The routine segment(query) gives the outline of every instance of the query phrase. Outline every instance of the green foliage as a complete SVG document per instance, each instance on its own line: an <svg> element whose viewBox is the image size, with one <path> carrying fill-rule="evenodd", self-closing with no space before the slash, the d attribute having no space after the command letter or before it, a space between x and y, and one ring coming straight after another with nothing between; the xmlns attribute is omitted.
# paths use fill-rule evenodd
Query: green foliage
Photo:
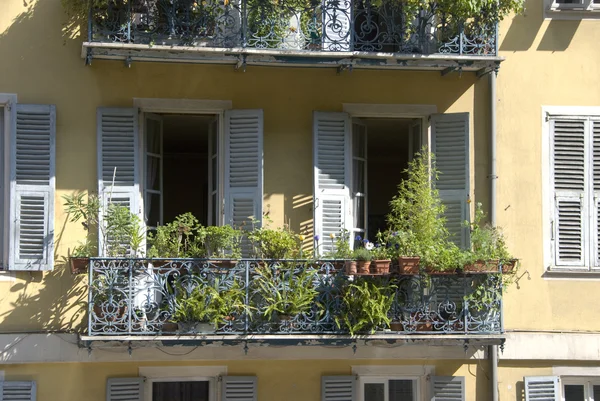
<svg viewBox="0 0 600 401"><path fill-rule="evenodd" d="M274 314L293 316L303 313L308 312L316 301L318 293L315 288L315 284L317 272L315 269L307 267L297 273L293 267L289 268L273 269L268 266L258 266L256 270L257 275L253 283L260 304L261 299L265 304L261 311L265 317L271 319Z"/></svg>
<svg viewBox="0 0 600 401"><path fill-rule="evenodd" d="M203 285L199 285L193 289L189 294L182 286L178 285L176 289L177 293L176 304L176 308L172 318L176 322L190 323L195 322L207 322L214 321L217 312L211 300L218 295L218 291L214 287Z"/></svg>
<svg viewBox="0 0 600 401"><path fill-rule="evenodd" d="M150 246L148 253L148 257L157 258L199 258L205 256L205 250L203 245L204 241L205 230L201 227L198 221L193 214L188 212L177 216L174 221L163 226L157 227L155 233L148 233L148 242Z"/></svg>
<svg viewBox="0 0 600 401"><path fill-rule="evenodd" d="M215 279L214 287L216 291L210 300L214 313L212 320L215 326L221 324L228 319L233 319L238 318L245 314L252 317L250 313L252 309L246 302L246 292L244 287L236 277L230 287L225 288L221 288L219 279Z"/></svg>
<svg viewBox="0 0 600 401"><path fill-rule="evenodd" d="M349 230L343 229L340 234L329 239L332 241L332 251L325 256L326 258L333 259L343 260L344 259L350 259L352 256L352 251L350 247L350 235ZM327 239L324 240L327 241Z"/></svg>
<svg viewBox="0 0 600 401"><path fill-rule="evenodd" d="M300 245L297 237L287 226L275 229L264 227L256 228L247 235L252 244L257 258L269 260L280 259L286 259L297 258L299 254Z"/></svg>
<svg viewBox="0 0 600 401"><path fill-rule="evenodd" d="M474 221L470 224L466 221L463 223L470 228L471 250L468 254L468 262L473 262L479 260L485 261L494 260L499 260L503 262L513 259L513 258L508 250L502 230L498 227L494 227L487 223L482 222L486 216L482 209L482 205L478 202L475 207L475 216Z"/></svg>
<svg viewBox="0 0 600 401"><path fill-rule="evenodd" d="M198 231L198 234L205 239L205 244L207 255L208 257L221 258L227 258L236 259L241 257L241 246L242 232L229 225L225 225L221 226L211 226L205 227Z"/></svg>
<svg viewBox="0 0 600 401"><path fill-rule="evenodd" d="M396 286L380 282L376 282L363 278L354 283L349 283L345 289L342 299L342 314L335 317L336 324L340 328L344 327L348 329L351 335L369 330L372 334L378 328L382 328L390 324L388 313L393 302L393 296Z"/></svg>
<svg viewBox="0 0 600 401"><path fill-rule="evenodd" d="M389 239L390 235L389 231L382 233L380 230L376 235L377 242L376 243L371 251L372 256L373 260L384 260L388 259L392 256L392 252L388 245L390 244Z"/></svg>
<svg viewBox="0 0 600 401"><path fill-rule="evenodd" d="M354 250L353 255L353 259L357 260L358 261L371 261L373 257L372 253L368 250L362 247L359 247Z"/></svg>

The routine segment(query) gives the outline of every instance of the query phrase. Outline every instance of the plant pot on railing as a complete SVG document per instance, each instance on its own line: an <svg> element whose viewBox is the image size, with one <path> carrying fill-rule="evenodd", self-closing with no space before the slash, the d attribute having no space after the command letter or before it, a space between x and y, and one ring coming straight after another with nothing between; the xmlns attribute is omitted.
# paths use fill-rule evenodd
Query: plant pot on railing
<svg viewBox="0 0 600 401"><path fill-rule="evenodd" d="M495 260L478 260L464 266L463 269L464 272L493 273L499 273L499 260Z"/></svg>
<svg viewBox="0 0 600 401"><path fill-rule="evenodd" d="M357 266L357 274L370 274L370 270L371 262L370 260L359 260L356 262Z"/></svg>
<svg viewBox="0 0 600 401"><path fill-rule="evenodd" d="M402 322L398 321L392 321L390 324L390 330L394 332L399 332L404 331L404 327Z"/></svg>
<svg viewBox="0 0 600 401"><path fill-rule="evenodd" d="M501 269L503 274L511 274L515 272L518 265L518 259L512 259L501 263Z"/></svg>
<svg viewBox="0 0 600 401"><path fill-rule="evenodd" d="M388 274L390 270L390 266L391 260L389 259L385 259L381 260L372 260L370 268L373 274Z"/></svg>
<svg viewBox="0 0 600 401"><path fill-rule="evenodd" d="M398 259L398 273L402 275L414 275L419 274L420 257L416 256L399 256Z"/></svg>
<svg viewBox="0 0 600 401"><path fill-rule="evenodd" d="M203 322L177 322L179 334L203 334L212 333L215 331L214 327L211 323Z"/></svg>
<svg viewBox="0 0 600 401"><path fill-rule="evenodd" d="M87 273L89 266L89 257L70 257L69 260L72 275L73 274L82 274Z"/></svg>
<svg viewBox="0 0 600 401"><path fill-rule="evenodd" d="M357 274L358 270L357 269L357 261L353 260L349 260L345 262L345 274L348 275L353 275Z"/></svg>

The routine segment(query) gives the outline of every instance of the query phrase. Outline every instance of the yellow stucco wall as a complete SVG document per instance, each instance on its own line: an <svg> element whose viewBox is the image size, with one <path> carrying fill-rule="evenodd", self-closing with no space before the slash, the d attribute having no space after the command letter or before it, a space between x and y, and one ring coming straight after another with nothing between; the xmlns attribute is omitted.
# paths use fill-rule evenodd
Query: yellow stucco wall
<svg viewBox="0 0 600 401"><path fill-rule="evenodd" d="M233 108L262 108L264 112L264 196L276 224L290 221L295 231L310 225L312 217L310 202L312 195L312 110L341 111L343 103L433 104L442 112L471 112L471 120L474 175L471 183L476 200L488 203L488 78L478 80L473 73L452 74L442 77L436 72L356 70L338 75L331 69L249 67L245 73L235 72L231 66L135 63L128 69L121 62L95 61L87 68L80 57L81 38L66 34L60 0L3 0L0 15L0 93L18 93L20 103L48 103L57 105L56 268L50 273L17 274L13 282L0 282L0 331L12 331L77 328L81 321L85 304L84 278L70 276L64 263L65 252L79 241L83 232L73 224L66 224L60 197L76 190L96 190L96 108L102 106L132 106L132 97L220 99L233 101ZM522 269L531 273L519 282L520 288L512 287L505 297L505 325L510 329L600 330L600 320L588 318L596 309L597 281L546 280L542 278L541 151L541 105L600 105L600 51L600 24L596 21L543 21L541 0L529 0L527 14L501 23L501 55L505 57L498 79L498 223L504 227L511 250L522 259Z"/></svg>

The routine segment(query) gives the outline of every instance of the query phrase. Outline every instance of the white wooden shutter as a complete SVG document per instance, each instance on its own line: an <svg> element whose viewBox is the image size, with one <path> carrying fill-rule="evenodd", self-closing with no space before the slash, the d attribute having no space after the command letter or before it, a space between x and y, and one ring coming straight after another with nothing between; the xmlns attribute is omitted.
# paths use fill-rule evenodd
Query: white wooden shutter
<svg viewBox="0 0 600 401"><path fill-rule="evenodd" d="M106 396L107 401L143 401L144 379L143 377L134 377L130 378L111 378L107 379Z"/></svg>
<svg viewBox="0 0 600 401"><path fill-rule="evenodd" d="M593 216L591 233L593 241L593 252L594 268L600 268L600 120L593 120L590 122L590 126L592 133L592 153L591 151L593 171L592 173L593 197Z"/></svg>
<svg viewBox="0 0 600 401"><path fill-rule="evenodd" d="M470 192L470 172L469 129L469 113L457 113L455 114L436 114L431 116L432 152L435 156L436 166L439 172L439 176L435 186L446 209L445 214L447 227L451 235L451 240L460 246L466 248L469 244L469 230L462 222L470 220L467 200Z"/></svg>
<svg viewBox="0 0 600 401"><path fill-rule="evenodd" d="M557 119L551 121L552 145L551 159L552 169L552 180L554 200L553 233L555 262L556 266L584 267L585 263L586 248L585 244L586 214L587 201L585 196L586 182L586 154L585 150L586 134L586 121L582 120Z"/></svg>
<svg viewBox="0 0 600 401"><path fill-rule="evenodd" d="M350 188L351 179L350 175L351 157L351 119L347 113L336 113L314 112L313 141L314 158L313 162L314 174L314 233L320 237L318 252L325 255L332 250L332 242L329 238L331 234L339 235L342 229L350 230L352 226L352 219L350 215Z"/></svg>
<svg viewBox="0 0 600 401"><path fill-rule="evenodd" d="M222 401L257 401L257 377L253 376L222 376Z"/></svg>
<svg viewBox="0 0 600 401"><path fill-rule="evenodd" d="M252 216L261 223L262 219L263 187L263 110L230 110L225 113L225 216L224 223L232 225L237 228L250 229ZM244 249L244 256L247 256L247 249Z"/></svg>
<svg viewBox="0 0 600 401"><path fill-rule="evenodd" d="M99 194L104 210L110 203L114 203L129 206L132 213L140 215L139 166L138 119L138 112L136 108L99 108L97 112L98 154L98 172ZM99 237L99 247L102 255L106 248L101 234Z"/></svg>
<svg viewBox="0 0 600 401"><path fill-rule="evenodd" d="M356 376L322 376L321 397L321 401L354 401L356 398Z"/></svg>
<svg viewBox="0 0 600 401"><path fill-rule="evenodd" d="M558 401L558 396L559 392L558 385L558 376L548 376L544 377L540 376L541 377L524 377L525 389L525 401Z"/></svg>
<svg viewBox="0 0 600 401"><path fill-rule="evenodd" d="M51 270L53 266L55 162L56 113L53 105L28 105L18 104L16 112L16 128L11 132L10 183L10 211L9 270Z"/></svg>
<svg viewBox="0 0 600 401"><path fill-rule="evenodd" d="M430 376L431 397L431 401L465 401L465 378L462 376Z"/></svg>
<svg viewBox="0 0 600 401"><path fill-rule="evenodd" d="M0 384L1 389L0 392L0 401L36 401L36 381L2 381Z"/></svg>

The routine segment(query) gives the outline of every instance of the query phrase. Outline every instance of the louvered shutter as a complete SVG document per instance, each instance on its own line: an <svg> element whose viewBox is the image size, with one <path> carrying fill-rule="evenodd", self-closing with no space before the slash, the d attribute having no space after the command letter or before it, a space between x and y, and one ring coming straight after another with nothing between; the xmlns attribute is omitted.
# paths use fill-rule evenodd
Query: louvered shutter
<svg viewBox="0 0 600 401"><path fill-rule="evenodd" d="M433 376L430 378L431 396L431 401L465 401L465 378L462 376Z"/></svg>
<svg viewBox="0 0 600 401"><path fill-rule="evenodd" d="M138 122L138 113L136 108L99 108L97 113L98 141L98 170L99 192L104 211L112 203L128 206L133 214L140 215L139 169ZM100 235L99 249L105 256L108 244L103 244L104 238Z"/></svg>
<svg viewBox="0 0 600 401"><path fill-rule="evenodd" d="M315 235L319 235L319 253L325 255L332 251L332 242L329 238L331 234L339 235L342 229L350 230L352 226L352 220L349 215L350 195L350 176L351 154L350 148L351 138L351 121L349 115L345 113L336 113L314 112L313 143L314 158L313 162L314 172L314 225Z"/></svg>
<svg viewBox="0 0 600 401"><path fill-rule="evenodd" d="M356 376L322 376L321 401L354 401L356 397Z"/></svg>
<svg viewBox="0 0 600 401"><path fill-rule="evenodd" d="M253 376L224 376L222 379L222 401L257 401L257 377Z"/></svg>
<svg viewBox="0 0 600 401"><path fill-rule="evenodd" d="M225 215L224 224L230 224L237 228L248 230L252 228L251 221L253 216L260 223L262 219L263 187L263 110L230 110L225 113ZM249 249L245 240L242 252L245 257L249 256Z"/></svg>
<svg viewBox="0 0 600 401"><path fill-rule="evenodd" d="M51 270L53 266L55 163L56 107L49 105L28 105L18 104L16 111L16 128L11 132L10 185L11 198L10 209L9 270Z"/></svg>
<svg viewBox="0 0 600 401"><path fill-rule="evenodd" d="M2 381L0 384L1 389L0 392L0 401L36 401L36 381Z"/></svg>
<svg viewBox="0 0 600 401"><path fill-rule="evenodd" d="M107 379L106 396L107 401L143 401L144 378L140 377L134 377L130 378L111 378Z"/></svg>
<svg viewBox="0 0 600 401"><path fill-rule="evenodd" d="M540 376L541 377L524 377L525 389L525 401L558 401L558 376L548 376L544 377Z"/></svg>
<svg viewBox="0 0 600 401"><path fill-rule="evenodd" d="M592 132L592 161L593 170L592 174L593 178L593 212L592 229L591 234L593 238L593 252L594 268L600 268L600 120L592 120L590 124Z"/></svg>
<svg viewBox="0 0 600 401"><path fill-rule="evenodd" d="M469 229L463 225L464 221L470 219L467 200L469 196L470 188L469 116L468 112L454 114L438 114L431 117L432 152L435 156L435 165L439 172L439 176L435 186L446 209L444 215L447 227L451 235L451 240L465 249L469 244Z"/></svg>
<svg viewBox="0 0 600 401"><path fill-rule="evenodd" d="M556 266L584 267L586 250L585 244L586 208L585 188L586 184L586 162L585 145L586 121L582 120L557 119L551 121L552 145L551 159L552 169L552 179L554 195L554 215L553 230L555 262Z"/></svg>

